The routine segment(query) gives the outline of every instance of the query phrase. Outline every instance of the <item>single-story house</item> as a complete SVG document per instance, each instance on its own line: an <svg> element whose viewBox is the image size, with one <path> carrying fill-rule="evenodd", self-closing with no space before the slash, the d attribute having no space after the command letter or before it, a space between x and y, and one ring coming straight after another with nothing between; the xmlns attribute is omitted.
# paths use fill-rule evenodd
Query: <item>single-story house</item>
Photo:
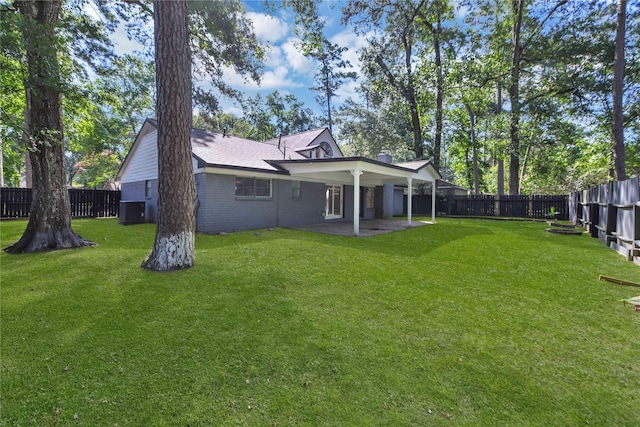
<svg viewBox="0 0 640 427"><path fill-rule="evenodd" d="M197 231L211 234L271 227L296 227L328 221L345 220L353 221L354 234L359 235L359 219L392 217L397 211L398 202L402 206L403 191L397 192L398 187L411 188L415 184L427 182L434 186L440 175L430 162L426 160L393 164L389 155L377 160L360 157L345 157L328 129L323 128L259 142L225 134L193 129L191 134L192 158L197 194ZM117 176L121 184L121 201L145 201L145 221L154 222L157 214L158 185L157 124L155 120L147 119L141 128Z"/></svg>

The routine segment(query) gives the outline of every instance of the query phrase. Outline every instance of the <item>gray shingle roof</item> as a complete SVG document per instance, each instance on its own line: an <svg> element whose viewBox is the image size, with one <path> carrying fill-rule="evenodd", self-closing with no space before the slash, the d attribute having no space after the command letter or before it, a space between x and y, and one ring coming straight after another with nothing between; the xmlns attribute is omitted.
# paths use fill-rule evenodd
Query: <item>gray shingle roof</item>
<svg viewBox="0 0 640 427"><path fill-rule="evenodd" d="M308 146L320 136L327 128L321 128L286 136L282 136L281 141L280 138L276 138L265 141L265 143L268 143L277 145L279 140L283 144L288 148L286 149L298 150Z"/></svg>
<svg viewBox="0 0 640 427"><path fill-rule="evenodd" d="M276 167L266 162L268 160L300 159L305 159L302 155L296 152L287 144L281 143L279 148L277 139L261 142L254 141L229 135L194 129L191 134L192 149L195 156L207 165L213 165L260 169L270 171L279 171ZM282 140L295 140L296 144L302 144L306 140L307 144L311 142L310 135L305 138L297 138L298 134L291 137L283 137Z"/></svg>

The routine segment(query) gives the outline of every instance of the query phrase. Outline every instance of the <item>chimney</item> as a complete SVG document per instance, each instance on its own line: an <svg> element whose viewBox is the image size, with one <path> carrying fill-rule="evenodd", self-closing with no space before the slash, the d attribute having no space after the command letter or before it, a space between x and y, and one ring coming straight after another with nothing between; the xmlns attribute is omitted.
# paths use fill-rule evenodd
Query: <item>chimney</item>
<svg viewBox="0 0 640 427"><path fill-rule="evenodd" d="M385 163L392 164L392 156L388 151L384 151L380 153L379 152L377 160Z"/></svg>

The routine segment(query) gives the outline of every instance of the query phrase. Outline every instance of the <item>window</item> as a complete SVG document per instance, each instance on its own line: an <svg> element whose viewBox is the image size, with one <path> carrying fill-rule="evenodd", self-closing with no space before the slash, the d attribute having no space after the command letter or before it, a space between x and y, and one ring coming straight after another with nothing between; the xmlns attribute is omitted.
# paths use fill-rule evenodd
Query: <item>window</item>
<svg viewBox="0 0 640 427"><path fill-rule="evenodd" d="M374 202L374 189L372 188L367 188L366 191L366 209L372 209L375 207Z"/></svg>
<svg viewBox="0 0 640 427"><path fill-rule="evenodd" d="M321 142L320 146L324 151L326 153L326 157L332 157L333 155L332 149L330 145L326 142Z"/></svg>
<svg viewBox="0 0 640 427"><path fill-rule="evenodd" d="M150 198L151 196L151 180L145 180L145 198Z"/></svg>
<svg viewBox="0 0 640 427"><path fill-rule="evenodd" d="M271 179L250 178L238 177L236 179L235 193L236 197L249 198L269 198L272 196L271 191Z"/></svg>
<svg viewBox="0 0 640 427"><path fill-rule="evenodd" d="M297 199L301 198L301 184L299 180L297 181L292 181L292 197L293 199Z"/></svg>
<svg viewBox="0 0 640 427"><path fill-rule="evenodd" d="M325 219L331 219L342 218L343 199L342 194L342 186L330 185L326 185L325 215Z"/></svg>

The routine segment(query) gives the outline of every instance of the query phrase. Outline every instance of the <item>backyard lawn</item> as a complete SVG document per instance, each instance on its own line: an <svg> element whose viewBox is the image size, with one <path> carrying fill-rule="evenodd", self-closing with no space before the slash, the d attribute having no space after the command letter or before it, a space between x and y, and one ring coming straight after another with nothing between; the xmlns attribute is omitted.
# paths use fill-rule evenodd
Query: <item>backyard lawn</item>
<svg viewBox="0 0 640 427"><path fill-rule="evenodd" d="M619 300L640 295L640 289L597 281L601 274L640 283L640 268L589 236L566 236L544 233L545 223L478 220L439 219L437 224L366 238L332 236L285 229L214 236L197 235L195 268L169 273L150 273L139 268L154 242L154 225L120 226L114 219L74 220L73 228L99 245L93 248L26 255L0 254L0 359L1 367L0 426L233 426L498 425L593 425L640 426L640 314ZM0 239L3 248L19 239L26 221L2 221Z"/></svg>

